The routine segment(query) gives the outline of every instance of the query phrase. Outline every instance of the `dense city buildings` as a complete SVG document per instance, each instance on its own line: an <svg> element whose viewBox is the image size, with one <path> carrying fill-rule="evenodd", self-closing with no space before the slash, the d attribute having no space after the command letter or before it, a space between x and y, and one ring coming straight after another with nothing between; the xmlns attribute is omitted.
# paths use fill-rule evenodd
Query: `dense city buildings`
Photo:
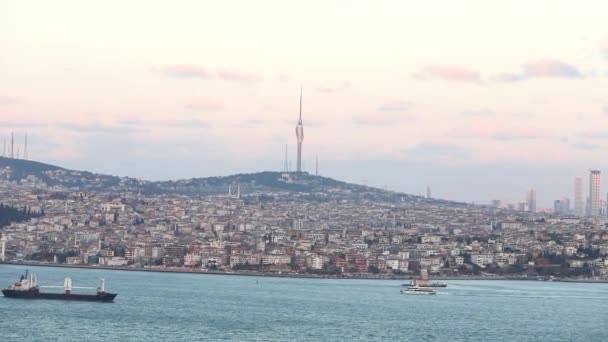
<svg viewBox="0 0 608 342"><path fill-rule="evenodd" d="M1 229L2 239L6 241L5 255L8 262L42 262L74 265L229 272L254 272L351 277L364 276L384 277L418 275L421 269L428 269L431 275L456 276L479 275L585 277L607 277L608 219L603 217L574 217L567 214L519 211L501 207L500 202L485 206L430 199L344 183L300 172L266 173L235 176L204 181L205 187L194 188L192 179L154 186L124 178L108 181L102 176L58 169L29 174L5 166L0 169L0 195L8 206L26 209L33 217L12 222ZM214 193L203 193L201 189L212 189ZM132 184L140 184L141 192Z"/></svg>

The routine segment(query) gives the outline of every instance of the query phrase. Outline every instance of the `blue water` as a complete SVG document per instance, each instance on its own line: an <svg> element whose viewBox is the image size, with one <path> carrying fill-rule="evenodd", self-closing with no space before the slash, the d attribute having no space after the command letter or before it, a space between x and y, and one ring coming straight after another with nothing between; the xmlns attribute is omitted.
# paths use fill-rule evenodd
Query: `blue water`
<svg viewBox="0 0 608 342"><path fill-rule="evenodd" d="M28 268L37 273L42 285L62 285L64 276L71 276L75 286L98 286L98 278L106 278L109 291L118 293L115 303L88 303L42 300L22 300L0 297L0 341L553 341L608 341L608 284L585 284L527 281L452 281L435 296L412 296L399 293L401 281L294 279L183 274L33 267ZM16 280L26 267L0 264L0 284L3 288Z"/></svg>

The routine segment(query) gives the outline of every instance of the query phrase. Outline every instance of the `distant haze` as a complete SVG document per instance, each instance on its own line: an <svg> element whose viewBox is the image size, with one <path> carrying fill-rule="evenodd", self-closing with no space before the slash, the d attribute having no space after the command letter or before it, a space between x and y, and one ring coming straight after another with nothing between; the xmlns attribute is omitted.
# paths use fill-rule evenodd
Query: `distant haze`
<svg viewBox="0 0 608 342"><path fill-rule="evenodd" d="M0 6L0 134L7 140L12 130L20 146L26 131L29 136L29 158L70 168L152 179L170 179L283 169L284 146L289 143L289 156L295 169L295 126L297 122L299 90L303 86L304 164L313 173L318 153L321 175L423 195L429 183L434 196L455 200L485 202L495 199L513 203L524 200L527 188L536 187L540 207L549 207L554 199L572 195L575 176L584 176L586 197L588 168L602 169L603 189L607 189L608 93L608 1L537 1L296 1L4 1Z"/></svg>

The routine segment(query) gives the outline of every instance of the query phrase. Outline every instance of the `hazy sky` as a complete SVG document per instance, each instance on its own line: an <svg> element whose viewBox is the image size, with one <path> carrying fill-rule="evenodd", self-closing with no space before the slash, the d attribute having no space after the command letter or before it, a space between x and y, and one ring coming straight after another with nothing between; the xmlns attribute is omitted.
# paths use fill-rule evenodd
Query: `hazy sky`
<svg viewBox="0 0 608 342"><path fill-rule="evenodd" d="M313 172L315 156L319 155L321 175L421 194L430 183L434 196L482 203L494 198L509 202L523 201L527 188L536 187L541 206L549 206L555 198L572 195L575 175L586 177L588 168L602 168L604 186L608 181L608 31L608 1L444 1L55 1L0 0L0 130L6 138L13 129L20 144L27 130L30 158L71 168L153 179L169 179L282 169L285 144L289 144L290 159L294 157L299 88L303 87L304 156L306 169Z"/></svg>

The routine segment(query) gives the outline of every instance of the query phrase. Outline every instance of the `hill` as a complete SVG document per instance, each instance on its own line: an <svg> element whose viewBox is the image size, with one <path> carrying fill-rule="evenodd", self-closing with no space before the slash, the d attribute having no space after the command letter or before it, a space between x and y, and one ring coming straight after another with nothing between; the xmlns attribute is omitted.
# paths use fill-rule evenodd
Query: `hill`
<svg viewBox="0 0 608 342"><path fill-rule="evenodd" d="M0 157L0 178L41 187L58 186L65 189L75 191L138 192L148 194L162 194L213 195L227 194L230 188L234 196L239 189L242 195L258 197L267 200L278 198L289 198L295 200L322 201L341 200L346 199L395 202L400 201L419 203L419 202L448 203L447 201L432 199L360 185L348 183L326 177L318 176L303 172L276 172L268 171L219 177L194 178L171 181L148 181L132 178L98 174L86 171L76 171L33 161L21 160Z"/></svg>

